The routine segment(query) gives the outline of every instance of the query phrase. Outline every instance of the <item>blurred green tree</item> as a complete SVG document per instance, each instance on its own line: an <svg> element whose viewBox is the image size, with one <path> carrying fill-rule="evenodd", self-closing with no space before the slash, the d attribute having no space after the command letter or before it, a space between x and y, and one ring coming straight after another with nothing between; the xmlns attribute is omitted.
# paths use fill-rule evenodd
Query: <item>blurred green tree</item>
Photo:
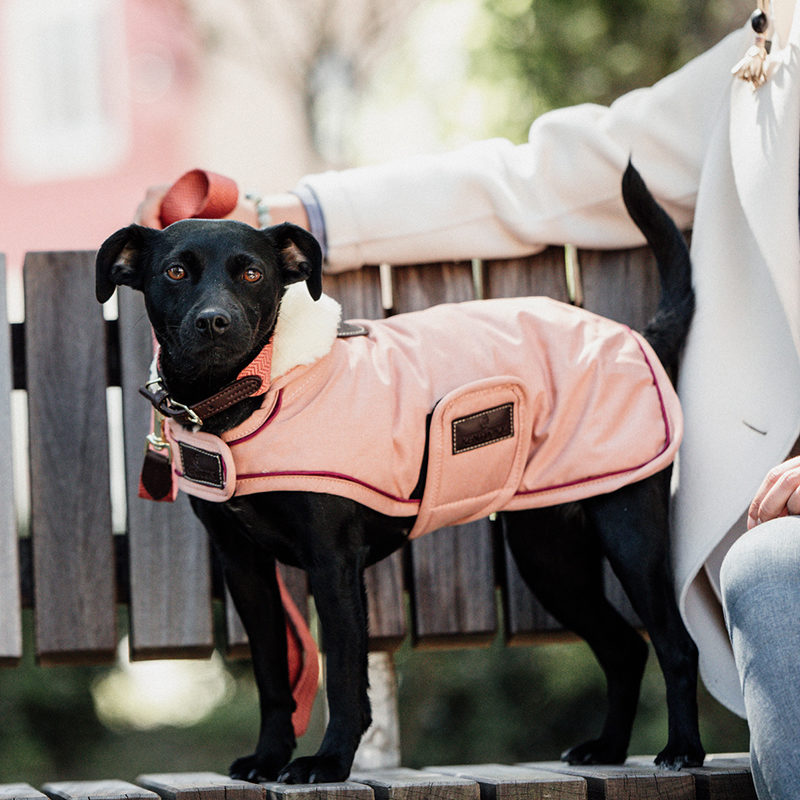
<svg viewBox="0 0 800 800"><path fill-rule="evenodd" d="M510 99L504 117L496 119L496 133L518 139L536 116L549 109L584 102L609 103L625 91L650 84L684 64L740 24L744 24L754 4L736 0L594 0L482 0L488 25L472 51L474 73L489 82L505 86Z"/></svg>

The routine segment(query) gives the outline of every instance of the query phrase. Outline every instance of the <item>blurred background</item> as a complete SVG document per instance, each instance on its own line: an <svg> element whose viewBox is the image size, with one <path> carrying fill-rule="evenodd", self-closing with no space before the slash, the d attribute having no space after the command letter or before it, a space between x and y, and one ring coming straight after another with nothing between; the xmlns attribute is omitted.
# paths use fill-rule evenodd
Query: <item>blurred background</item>
<svg viewBox="0 0 800 800"><path fill-rule="evenodd" d="M230 175L245 189L272 192L290 188L305 173L456 147L474 139L500 135L522 142L532 119L549 108L579 102L608 102L625 90L652 83L748 19L752 2L741 0L242 0L0 0L0 252L6 253L11 320L21 319L19 275L25 251L95 249L110 232L129 222L148 185L169 182L196 165ZM0 781L128 777L144 772L225 769L233 757L250 751L257 731L257 701L248 663L223 661L126 663L124 641L113 668L34 667L31 656L22 668L0 670ZM407 643L394 655L399 677L403 764L547 759L598 730L605 705L603 678L583 643L505 648L499 642L482 649L417 653ZM662 680L651 656L631 752L655 753L667 740ZM702 733L709 752L747 750L746 725L701 693ZM308 753L318 741L322 713L318 702L313 727L300 746ZM30 612L25 613L28 653L32 636Z"/></svg>

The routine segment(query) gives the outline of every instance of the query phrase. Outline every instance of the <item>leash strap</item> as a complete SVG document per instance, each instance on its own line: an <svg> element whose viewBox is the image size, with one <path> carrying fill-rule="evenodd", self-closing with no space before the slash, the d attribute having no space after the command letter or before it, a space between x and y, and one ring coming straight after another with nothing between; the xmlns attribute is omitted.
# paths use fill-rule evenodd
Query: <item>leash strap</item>
<svg viewBox="0 0 800 800"><path fill-rule="evenodd" d="M295 736L300 737L306 732L319 683L319 653L306 621L291 597L276 566L276 575L286 619L287 651L290 683L296 706L292 719ZM234 210L238 201L238 186L230 179L212 172L197 169L186 173L168 190L162 202L160 220L164 227L179 220L192 217L212 219L226 216ZM139 391L153 403L151 435L147 437L145 459L140 479L139 496L154 500L174 500L178 490L172 475L169 444L163 430L164 417L170 415L160 413L162 402L166 409L170 406L168 395L162 386L163 397L154 402L157 391ZM201 420L229 407L240 400L250 396L269 383L272 349L268 344L255 360L243 370L233 383L191 409ZM157 376L157 358L156 354L147 386L155 388Z"/></svg>

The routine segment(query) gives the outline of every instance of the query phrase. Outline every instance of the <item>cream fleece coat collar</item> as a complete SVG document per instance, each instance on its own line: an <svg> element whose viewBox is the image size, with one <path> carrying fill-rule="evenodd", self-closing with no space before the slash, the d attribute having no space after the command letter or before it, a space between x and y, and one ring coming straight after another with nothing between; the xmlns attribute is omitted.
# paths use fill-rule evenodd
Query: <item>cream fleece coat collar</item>
<svg viewBox="0 0 800 800"><path fill-rule="evenodd" d="M272 382L295 367L312 364L329 352L336 338L341 317L341 307L337 301L324 294L316 302L311 298L303 282L289 285L282 299L272 341L273 347L271 371Z"/></svg>

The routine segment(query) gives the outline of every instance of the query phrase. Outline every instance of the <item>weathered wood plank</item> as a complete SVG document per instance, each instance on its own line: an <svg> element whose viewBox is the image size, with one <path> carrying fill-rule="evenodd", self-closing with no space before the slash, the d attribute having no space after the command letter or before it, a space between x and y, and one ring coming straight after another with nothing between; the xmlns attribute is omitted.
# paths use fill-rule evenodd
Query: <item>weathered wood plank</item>
<svg viewBox="0 0 800 800"><path fill-rule="evenodd" d="M541 639L543 634L563 636L572 635L565 631L557 620L547 612L525 583L522 577L506 542L503 540L504 568L504 577L502 591L504 614L504 633L507 644L527 644Z"/></svg>
<svg viewBox="0 0 800 800"><path fill-rule="evenodd" d="M294 784L266 783L262 785L266 791L269 800L373 800L374 796L371 787L349 780L336 783Z"/></svg>
<svg viewBox="0 0 800 800"><path fill-rule="evenodd" d="M490 641L497 629L497 619L494 591L495 584L491 527L486 519L463 526L445 528L413 542L410 549L412 584L411 590L413 633L416 643L438 645L450 642L454 637L472 641ZM468 262L397 267L392 269L394 309L399 313L428 307L440 303L470 300L476 296L472 265Z"/></svg>
<svg viewBox="0 0 800 800"><path fill-rule="evenodd" d="M570 299L566 279L564 247L550 247L541 253L527 258L484 261L484 296L488 298L527 296L548 296L565 302Z"/></svg>
<svg viewBox="0 0 800 800"><path fill-rule="evenodd" d="M396 313L401 313L426 308L437 304L467 301L476 298L472 266L470 262L446 262L409 266L392 267L391 275L392 279L393 309Z"/></svg>
<svg viewBox="0 0 800 800"><path fill-rule="evenodd" d="M694 775L696 800L757 800L751 772L749 754L737 754L715 755L708 756L703 767L695 768L685 768L686 772ZM653 757L637 757L628 758L628 764L652 765Z"/></svg>
<svg viewBox="0 0 800 800"><path fill-rule="evenodd" d="M480 764L457 766L428 766L425 770L460 777L477 782L480 788L481 800L587 800L587 785L583 778L538 769L499 764Z"/></svg>
<svg viewBox="0 0 800 800"><path fill-rule="evenodd" d="M37 649L42 662L61 662L79 659L113 659L115 648L114 565L110 507L106 402L106 368L103 313L93 297L94 257L91 252L28 254L24 267L26 322L26 362L28 398Z"/></svg>
<svg viewBox="0 0 800 800"><path fill-rule="evenodd" d="M212 772L191 773L144 774L136 777L136 783L166 800L264 800L267 792L262 785L234 779Z"/></svg>
<svg viewBox="0 0 800 800"><path fill-rule="evenodd" d="M366 569L364 577L369 609L368 623L369 645L372 650L394 650L402 643L408 631L405 609L403 568L403 553L399 551Z"/></svg>
<svg viewBox="0 0 800 800"><path fill-rule="evenodd" d="M578 255L583 292L583 304L586 309L626 324L637 330L642 330L657 306L660 291L658 273L654 258L648 247L628 250L580 251Z"/></svg>
<svg viewBox="0 0 800 800"><path fill-rule="evenodd" d="M660 290L657 266L651 251L647 247L629 250L581 251L579 255L584 307L591 311L623 323L637 330L642 330L657 307ZM633 625L641 627L640 621L613 571L606 565L604 576L607 597Z"/></svg>
<svg viewBox="0 0 800 800"><path fill-rule="evenodd" d="M11 426L11 402L12 376L10 332L6 312L5 256L0 255L0 353L2 357L0 361L0 446L7 455L0 463L0 664L16 664L22 653L21 610L18 540L13 492L13 476Z"/></svg>
<svg viewBox="0 0 800 800"><path fill-rule="evenodd" d="M9 784L0 784L0 800L46 800L46 796L26 783L13 783Z"/></svg>
<svg viewBox="0 0 800 800"><path fill-rule="evenodd" d="M139 395L138 389L148 377L152 353L152 339L141 293L128 290L118 292L119 305L120 354L123 400L130 578L131 656L137 659L208 655L213 648L213 630L211 608L211 575L208 536L191 510L187 497L181 494L175 503L155 502L138 498L138 484L144 451L145 437L150 427L150 410L147 401Z"/></svg>
<svg viewBox="0 0 800 800"><path fill-rule="evenodd" d="M412 576L411 605L414 641L417 646L446 646L459 643L489 643L495 636L497 629L492 539L488 520L479 520L463 525L436 531L413 542L410 555Z"/></svg>
<svg viewBox="0 0 800 800"><path fill-rule="evenodd" d="M365 582L368 601L370 648L383 650L396 648L405 638L407 631L404 607L403 580L403 555L398 552L368 568L365 572ZM323 290L341 303L343 318L377 319L384 316L379 268L368 266L356 271L324 276Z"/></svg>
<svg viewBox="0 0 800 800"><path fill-rule="evenodd" d="M484 262L486 298L525 296L546 296L566 302L570 299L566 279L564 247L551 247L537 255L525 258ZM504 606L504 633L509 643L527 643L539 637L542 632L557 634L562 630L560 625L542 606L525 584L507 547L504 542L503 547L503 568L499 576Z"/></svg>
<svg viewBox="0 0 800 800"><path fill-rule="evenodd" d="M617 766L573 766L560 762L538 762L519 766L541 769L584 778L587 782L588 800L695 800L694 777L686 771L671 771L657 768L653 764L649 765L628 764Z"/></svg>
<svg viewBox="0 0 800 800"><path fill-rule="evenodd" d="M90 781L56 782L46 784L42 787L44 792L53 800L159 800L155 793L121 780L110 779L112 780Z"/></svg>
<svg viewBox="0 0 800 800"><path fill-rule="evenodd" d="M350 780L364 783L372 788L376 800L451 800L478 800L480 793L478 785L475 781L460 777L399 767L392 769L371 770L352 774Z"/></svg>
<svg viewBox="0 0 800 800"><path fill-rule="evenodd" d="M743 754L737 757L711 756L703 768L692 768L688 771L692 773L695 779L696 793L697 800L758 800L751 772L749 755Z"/></svg>
<svg viewBox="0 0 800 800"><path fill-rule="evenodd" d="M376 319L381 318L384 314L381 295L381 281L378 267L368 266L358 270L334 274L326 274L323 278L323 291L341 303L343 319L357 318Z"/></svg>

